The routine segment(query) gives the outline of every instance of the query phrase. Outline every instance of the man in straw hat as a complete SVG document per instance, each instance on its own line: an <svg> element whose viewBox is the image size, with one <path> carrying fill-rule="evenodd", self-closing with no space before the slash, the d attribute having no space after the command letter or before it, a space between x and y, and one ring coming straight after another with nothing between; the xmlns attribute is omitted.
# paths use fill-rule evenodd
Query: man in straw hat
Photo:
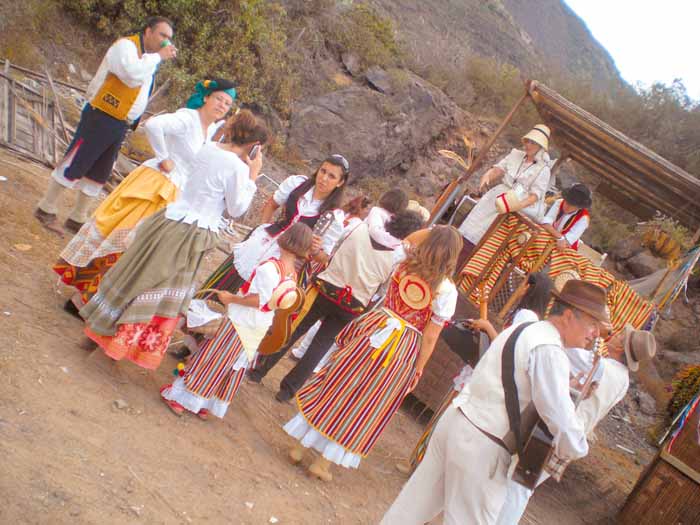
<svg viewBox="0 0 700 525"><path fill-rule="evenodd" d="M539 223L544 215L544 198L550 181L550 158L547 152L549 144L550 128L543 124L538 124L522 137L523 150L514 149L506 156L482 175L479 187L480 192L487 190L465 219L459 229L466 242L458 263L460 269L473 249L500 213L521 211Z"/></svg>
<svg viewBox="0 0 700 525"><path fill-rule="evenodd" d="M577 250L579 240L590 224L589 210L592 204L592 198L590 189L585 184L577 183L562 191L562 198L555 201L546 213L542 223L545 229L557 239L559 248L570 248Z"/></svg>
<svg viewBox="0 0 700 525"><path fill-rule="evenodd" d="M588 397L581 402L576 409L576 413L582 422L586 435L590 436L595 427L626 394L629 386L629 373L638 371L640 363L651 360L656 353L656 342L652 333L648 331L636 330L629 324L607 342L608 357L601 359L594 388ZM534 491L509 479L507 496L498 518L497 525L514 525L518 524ZM589 351L578 348L565 348L571 367L571 376L577 384L578 378L588 373L592 364L592 355ZM562 473L568 462L555 458L546 468L556 477ZM551 476L549 472L543 472L536 486L538 486Z"/></svg>
<svg viewBox="0 0 700 525"><path fill-rule="evenodd" d="M555 300L547 320L510 327L499 334L474 370L472 378L438 422L424 458L383 519L382 525L398 525L425 524L443 511L445 524L495 524L506 497L511 456L521 449L523 441L517 416L532 403L552 434L556 454L562 459L573 460L585 456L588 452L583 423L576 415L574 405L569 395L570 369L564 347L589 348L599 333L603 323L609 323L605 291L596 285L578 280L569 280L560 292L554 292Z"/></svg>

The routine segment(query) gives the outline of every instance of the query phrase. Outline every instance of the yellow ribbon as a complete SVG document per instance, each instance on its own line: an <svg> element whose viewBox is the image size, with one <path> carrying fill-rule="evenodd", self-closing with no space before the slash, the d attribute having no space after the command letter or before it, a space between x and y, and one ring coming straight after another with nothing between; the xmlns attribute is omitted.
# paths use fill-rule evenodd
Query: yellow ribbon
<svg viewBox="0 0 700 525"><path fill-rule="evenodd" d="M399 322L401 326L397 329L394 329L388 338L372 353L371 358L374 360L378 358L386 347L391 343L391 346L383 363L382 367L386 368L391 360L395 352L401 337L406 328L406 322L401 318L391 315L385 309L385 313ZM386 326L386 320L379 326L384 327Z"/></svg>

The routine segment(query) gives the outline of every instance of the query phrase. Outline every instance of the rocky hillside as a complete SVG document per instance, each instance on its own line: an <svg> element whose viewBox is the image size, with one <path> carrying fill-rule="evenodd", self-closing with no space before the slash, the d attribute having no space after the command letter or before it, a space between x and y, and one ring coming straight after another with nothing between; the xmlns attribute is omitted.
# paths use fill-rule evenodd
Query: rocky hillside
<svg viewBox="0 0 700 525"><path fill-rule="evenodd" d="M521 71L534 77L546 72L588 79L603 90L622 81L610 55L593 37L583 21L561 0L443 0L431 2L416 2L412 0L376 0L372 2L395 22L400 37L417 63L426 66L435 63L446 63L458 67L471 52L517 66Z"/></svg>

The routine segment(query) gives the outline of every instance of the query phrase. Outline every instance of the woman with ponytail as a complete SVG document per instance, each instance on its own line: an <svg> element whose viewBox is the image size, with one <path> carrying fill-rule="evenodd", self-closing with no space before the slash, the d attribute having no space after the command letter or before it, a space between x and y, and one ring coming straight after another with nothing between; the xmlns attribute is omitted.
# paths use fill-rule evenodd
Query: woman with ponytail
<svg viewBox="0 0 700 525"><path fill-rule="evenodd" d="M73 297L66 302L64 308L70 313L77 316L78 310L96 290L103 276L117 261L119 257L126 249L126 242L129 232L143 220L176 200L191 172L195 156L203 146L211 140L216 131L222 124L236 97L236 92L231 82L223 79L214 79L198 83L186 106L173 113L162 114L152 117L145 123L144 128L155 155L130 173L109 195L63 250L52 270L60 275L63 282L77 290Z"/></svg>
<svg viewBox="0 0 700 525"><path fill-rule="evenodd" d="M268 129L251 113L244 109L222 127L222 142L205 144L194 158L190 177L179 199L143 222L135 232L134 240L115 266L105 275L97 291L79 312L86 322L85 333L114 360L128 359L145 368L154 369L160 364L180 315L185 313L190 302L194 277L205 253L215 247L224 212L233 218L242 215L248 208L256 190L255 182L262 168L262 151L250 160L249 153L256 146L263 147L269 140Z"/></svg>

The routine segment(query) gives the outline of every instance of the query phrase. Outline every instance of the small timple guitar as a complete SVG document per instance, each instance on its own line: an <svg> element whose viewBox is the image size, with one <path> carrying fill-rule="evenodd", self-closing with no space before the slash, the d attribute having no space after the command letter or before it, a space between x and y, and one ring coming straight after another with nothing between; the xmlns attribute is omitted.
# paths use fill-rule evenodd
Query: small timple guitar
<svg viewBox="0 0 700 525"><path fill-rule="evenodd" d="M275 310L273 321L266 334L258 346L258 353L262 355L267 355L275 353L280 350L291 336L293 319L294 315L299 309L304 301L304 292L297 286L296 291L297 297L293 304L288 308L280 308Z"/></svg>
<svg viewBox="0 0 700 525"><path fill-rule="evenodd" d="M553 438L546 425L533 409L535 405L531 405L523 412L521 429L526 432L530 431L529 436L524 444L522 457L519 458L512 476L513 481L531 489L535 488L545 467L554 456ZM594 355L592 367L574 401L575 407L590 394L594 381L600 362L601 357L599 353L601 338L597 338L592 351ZM560 466L559 477L565 467Z"/></svg>

